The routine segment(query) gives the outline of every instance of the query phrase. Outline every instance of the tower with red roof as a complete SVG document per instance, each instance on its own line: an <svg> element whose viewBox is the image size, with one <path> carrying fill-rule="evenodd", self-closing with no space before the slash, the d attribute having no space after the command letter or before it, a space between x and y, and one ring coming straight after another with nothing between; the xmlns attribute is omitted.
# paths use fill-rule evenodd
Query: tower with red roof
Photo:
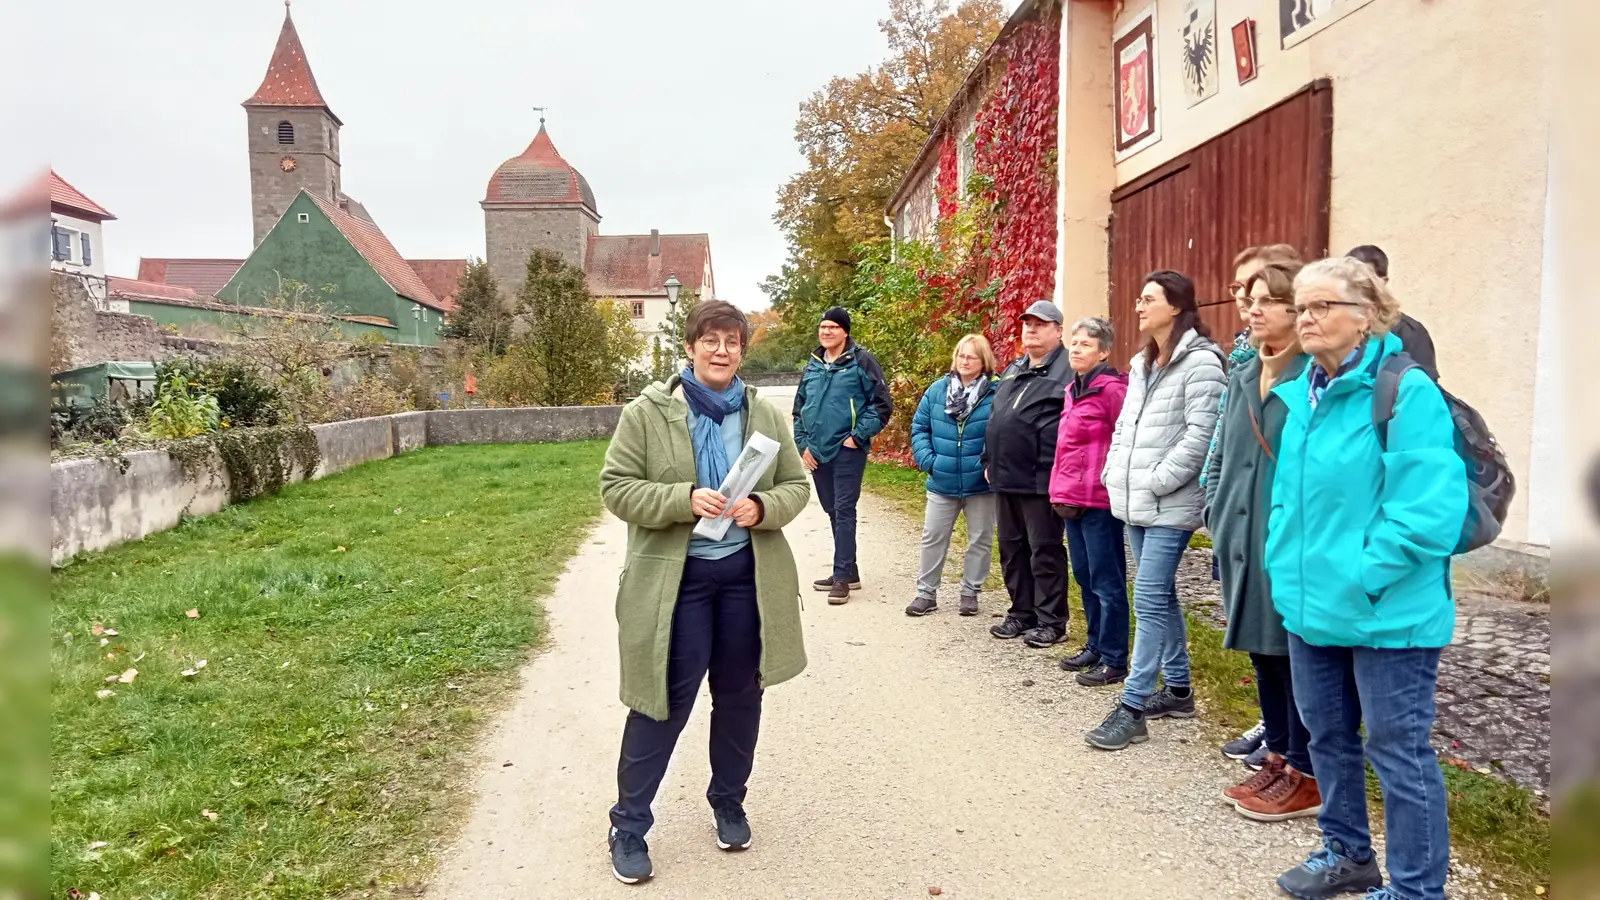
<svg viewBox="0 0 1600 900"><path fill-rule="evenodd" d="M585 177L561 156L554 145L541 117L538 133L522 153L505 161L490 178L481 206L484 211L487 264L506 297L517 297L524 281L526 261L535 249L545 249L559 254L566 262L579 268L586 268L590 238L598 233L600 219L594 193Z"/></svg>
<svg viewBox="0 0 1600 900"><path fill-rule="evenodd" d="M254 246L259 244L303 189L337 201L342 199L339 153L339 131L342 124L321 94L286 2L285 18L265 76L255 93L243 103L247 116Z"/></svg>

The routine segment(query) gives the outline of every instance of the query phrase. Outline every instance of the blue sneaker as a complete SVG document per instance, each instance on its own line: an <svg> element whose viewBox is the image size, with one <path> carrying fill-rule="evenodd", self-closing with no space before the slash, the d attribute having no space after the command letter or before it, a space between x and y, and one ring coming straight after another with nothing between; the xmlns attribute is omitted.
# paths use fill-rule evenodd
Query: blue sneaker
<svg viewBox="0 0 1600 900"><path fill-rule="evenodd" d="M1339 894L1367 891L1369 899L1374 895L1369 892L1383 888L1383 880L1374 855L1362 864L1350 858L1341 843L1333 839L1323 848L1311 854L1304 863L1286 872L1277 879L1278 886L1291 895L1302 900L1327 900ZM1385 890L1379 896L1389 900L1389 892Z"/></svg>
<svg viewBox="0 0 1600 900"><path fill-rule="evenodd" d="M1400 896L1386 887L1369 889L1363 900L1404 900Z"/></svg>
<svg viewBox="0 0 1600 900"><path fill-rule="evenodd" d="M750 848L752 838L750 826L742 804L730 801L714 807L714 817L719 848L726 851L739 851Z"/></svg>
<svg viewBox="0 0 1600 900"><path fill-rule="evenodd" d="M642 837L628 832L622 832L612 827L609 833L608 839L612 860L614 878L625 884L635 884L653 877L653 866L648 854L648 846Z"/></svg>

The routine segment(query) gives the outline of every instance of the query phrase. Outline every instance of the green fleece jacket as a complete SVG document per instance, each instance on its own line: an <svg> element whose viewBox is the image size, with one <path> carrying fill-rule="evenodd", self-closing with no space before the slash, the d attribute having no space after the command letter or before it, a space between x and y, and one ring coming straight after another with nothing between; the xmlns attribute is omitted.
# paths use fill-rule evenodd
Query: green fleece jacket
<svg viewBox="0 0 1600 900"><path fill-rule="evenodd" d="M673 616L692 530L697 520L690 506L697 474L688 424L688 406L679 389L679 376L653 384L624 408L599 478L604 506L629 525L627 552L616 601L621 669L620 698L628 707L659 721L668 718L667 675ZM763 517L751 530L762 646L759 678L764 688L796 677L806 666L799 607L799 583L795 560L780 529L801 513L810 497L810 484L784 413L746 386L745 440L755 430L781 443L780 453L751 494L763 508Z"/></svg>

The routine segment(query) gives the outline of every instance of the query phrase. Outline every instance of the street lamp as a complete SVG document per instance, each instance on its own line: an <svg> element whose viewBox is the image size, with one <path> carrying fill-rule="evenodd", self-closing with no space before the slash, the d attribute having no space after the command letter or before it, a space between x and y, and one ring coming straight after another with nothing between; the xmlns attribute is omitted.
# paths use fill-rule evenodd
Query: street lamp
<svg viewBox="0 0 1600 900"><path fill-rule="evenodd" d="M664 284L664 288L666 292L669 305L669 317L670 337L673 343L673 360L677 359L682 349L678 344L678 339L675 315L681 289L681 283L674 273L671 273Z"/></svg>

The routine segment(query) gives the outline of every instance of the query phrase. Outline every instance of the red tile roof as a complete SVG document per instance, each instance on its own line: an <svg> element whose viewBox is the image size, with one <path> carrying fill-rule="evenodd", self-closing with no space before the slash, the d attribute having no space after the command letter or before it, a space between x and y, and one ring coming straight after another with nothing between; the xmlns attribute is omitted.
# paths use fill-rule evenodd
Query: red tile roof
<svg viewBox="0 0 1600 900"><path fill-rule="evenodd" d="M453 311L458 307L454 299L460 280L466 272L468 259L412 259L406 261L435 296L444 306L447 311Z"/></svg>
<svg viewBox="0 0 1600 900"><path fill-rule="evenodd" d="M48 172L48 183L51 208L61 208L69 214L77 214L82 218L98 221L114 220L116 217L63 179L53 169Z"/></svg>
<svg viewBox="0 0 1600 900"><path fill-rule="evenodd" d="M710 260L709 234L664 235L660 236L660 256L650 256L652 235L595 235L590 237L585 266L591 293L602 297L665 296L663 284L669 275L676 274L685 289L704 294L704 276Z"/></svg>
<svg viewBox="0 0 1600 900"><path fill-rule="evenodd" d="M499 167L491 178L486 189L485 204L513 203L581 203L597 213L595 197L586 179L558 153L542 121L539 132L523 153L508 160Z"/></svg>
<svg viewBox="0 0 1600 900"><path fill-rule="evenodd" d="M403 259L377 225L340 209L337 204L315 193L303 191L397 294L431 308L445 311L445 307L433 294L411 266Z"/></svg>
<svg viewBox="0 0 1600 900"><path fill-rule="evenodd" d="M254 95L244 102L244 106L320 108L328 112L336 124L342 124L321 95L291 16L286 8L285 19L274 51L264 78Z"/></svg>
<svg viewBox="0 0 1600 900"><path fill-rule="evenodd" d="M107 294L115 296L156 299L189 300L199 299L197 293L193 289L177 285L112 276L107 276Z"/></svg>
<svg viewBox="0 0 1600 900"><path fill-rule="evenodd" d="M224 287L243 264L244 259L157 258L141 257L137 280L186 287L203 296L213 296Z"/></svg>

